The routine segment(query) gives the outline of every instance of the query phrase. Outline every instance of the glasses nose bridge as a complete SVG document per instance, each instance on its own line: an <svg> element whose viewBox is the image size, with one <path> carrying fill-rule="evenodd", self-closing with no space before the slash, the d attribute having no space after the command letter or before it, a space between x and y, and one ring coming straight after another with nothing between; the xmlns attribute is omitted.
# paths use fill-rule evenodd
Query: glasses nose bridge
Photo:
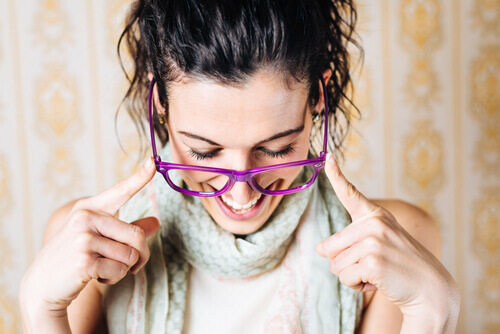
<svg viewBox="0 0 500 334"><path fill-rule="evenodd" d="M244 173L246 174L233 174L233 178L234 182L245 182L249 181L251 177L250 174Z"/></svg>

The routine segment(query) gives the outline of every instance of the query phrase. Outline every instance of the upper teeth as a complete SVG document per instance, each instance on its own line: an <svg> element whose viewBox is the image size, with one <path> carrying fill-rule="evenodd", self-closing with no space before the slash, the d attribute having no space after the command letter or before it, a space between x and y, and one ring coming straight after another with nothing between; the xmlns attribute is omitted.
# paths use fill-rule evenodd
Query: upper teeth
<svg viewBox="0 0 500 334"><path fill-rule="evenodd" d="M224 203L236 210L245 210L249 209L255 205L262 195L263 194L258 194L258 196L254 198L253 198L247 203L243 205L240 204L235 202L223 195L221 197Z"/></svg>

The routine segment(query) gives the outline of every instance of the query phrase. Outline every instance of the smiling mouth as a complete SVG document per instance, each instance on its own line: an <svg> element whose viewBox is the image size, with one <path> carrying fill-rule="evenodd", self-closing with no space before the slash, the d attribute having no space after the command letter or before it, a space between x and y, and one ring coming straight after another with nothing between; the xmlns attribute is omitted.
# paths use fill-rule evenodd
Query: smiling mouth
<svg viewBox="0 0 500 334"><path fill-rule="evenodd" d="M263 196L263 194L259 192L256 196L252 197L252 199L247 203L243 205L240 204L235 202L228 198L224 194L220 196L225 205L229 208L230 208L233 213L239 214L243 214L248 212L252 210L257 204Z"/></svg>
<svg viewBox="0 0 500 334"><path fill-rule="evenodd" d="M247 204L240 204L235 201L224 194L220 196L215 197L216 201L219 205L220 208L225 215L232 219L239 220L246 220L251 218L258 214L262 208L268 196L261 193L255 193ZM280 184L280 180L277 180L265 188L268 190L273 190L277 188Z"/></svg>

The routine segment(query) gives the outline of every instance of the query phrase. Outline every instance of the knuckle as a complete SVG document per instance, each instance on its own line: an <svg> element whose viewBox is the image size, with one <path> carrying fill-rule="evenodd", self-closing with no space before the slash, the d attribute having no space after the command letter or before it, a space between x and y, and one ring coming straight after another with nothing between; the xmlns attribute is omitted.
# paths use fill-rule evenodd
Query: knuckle
<svg viewBox="0 0 500 334"><path fill-rule="evenodd" d="M83 199L78 199L74 204L72 208L72 212L73 211L79 210L85 208L86 204L86 201Z"/></svg>
<svg viewBox="0 0 500 334"><path fill-rule="evenodd" d="M88 251L90 249L93 242L93 237L92 233L86 232L82 232L77 235L75 239L75 244L77 248L84 251Z"/></svg>
<svg viewBox="0 0 500 334"><path fill-rule="evenodd" d="M365 238L364 243L366 247L370 250L370 252L376 253L380 253L381 250L383 245L382 244L377 238L373 236L368 236L370 237Z"/></svg>
<svg viewBox="0 0 500 334"><path fill-rule="evenodd" d="M380 206L376 206L374 210L373 211L375 215L383 217L389 216L387 215L391 213L384 208Z"/></svg>
<svg viewBox="0 0 500 334"><path fill-rule="evenodd" d="M339 273L338 274L339 281L345 285L346 285L347 281L346 273L343 271Z"/></svg>
<svg viewBox="0 0 500 334"><path fill-rule="evenodd" d="M370 271L375 272L380 272L380 271L382 267L382 262L380 257L375 254L371 253L366 256L364 260L365 264Z"/></svg>
<svg viewBox="0 0 500 334"><path fill-rule="evenodd" d="M394 231L390 224L383 218L385 217L379 217L381 218L377 218L374 220L375 228L375 233L379 236L384 240L389 240L393 238L393 235Z"/></svg>
<svg viewBox="0 0 500 334"><path fill-rule="evenodd" d="M127 274L128 270L128 266L122 264L119 268L119 271L118 278L115 283L121 279Z"/></svg>
<svg viewBox="0 0 500 334"><path fill-rule="evenodd" d="M109 285L113 285L117 283L120 279L120 278L115 277L105 278L105 283Z"/></svg>
<svg viewBox="0 0 500 334"><path fill-rule="evenodd" d="M382 230L380 234L382 239L385 240L390 240L394 238L395 234L395 230L391 227L386 224L386 227Z"/></svg>
<svg viewBox="0 0 500 334"><path fill-rule="evenodd" d="M347 195L351 198L356 198L358 195L358 191L357 189L352 183L348 182L346 191Z"/></svg>
<svg viewBox="0 0 500 334"><path fill-rule="evenodd" d="M134 240L141 240L145 238L145 233L143 229L138 226L134 225L130 225L131 229L131 235Z"/></svg>
<svg viewBox="0 0 500 334"><path fill-rule="evenodd" d="M94 263L93 258L91 255L91 254L84 252L85 253L80 253L79 259L76 262L77 266L80 270L81 271L86 272L94 267Z"/></svg>
<svg viewBox="0 0 500 334"><path fill-rule="evenodd" d="M129 247L128 261L126 262L129 263L131 265L135 264L139 259L139 255L138 251L131 247Z"/></svg>
<svg viewBox="0 0 500 334"><path fill-rule="evenodd" d="M377 234L383 234L387 228L387 225L384 220L378 217L374 217L376 218L372 218L371 221L372 227Z"/></svg>
<svg viewBox="0 0 500 334"><path fill-rule="evenodd" d="M73 210L73 211L82 209L86 209L90 207L92 207L92 201L93 197L84 197L75 201L72 208Z"/></svg>
<svg viewBox="0 0 500 334"><path fill-rule="evenodd" d="M113 241L109 240L105 240L103 244L102 246L101 244L102 251L100 255L101 255L106 258L113 258L115 255L119 255Z"/></svg>
<svg viewBox="0 0 500 334"><path fill-rule="evenodd" d="M339 274L338 271L338 265L336 261L332 260L331 259L330 266L330 270L333 274L337 275Z"/></svg>
<svg viewBox="0 0 500 334"><path fill-rule="evenodd" d="M83 224L86 224L91 218L92 214L90 210L84 209L80 209L75 211L74 211L70 218L69 219L69 223L74 226L79 226Z"/></svg>
<svg viewBox="0 0 500 334"><path fill-rule="evenodd" d="M331 247L329 246L333 245L339 240L343 239L345 233L343 229L336 232L326 239L326 243L327 247Z"/></svg>
<svg viewBox="0 0 500 334"><path fill-rule="evenodd" d="M396 220L396 219L393 214L389 211L385 209L381 208L382 212L381 215L387 219L390 220Z"/></svg>

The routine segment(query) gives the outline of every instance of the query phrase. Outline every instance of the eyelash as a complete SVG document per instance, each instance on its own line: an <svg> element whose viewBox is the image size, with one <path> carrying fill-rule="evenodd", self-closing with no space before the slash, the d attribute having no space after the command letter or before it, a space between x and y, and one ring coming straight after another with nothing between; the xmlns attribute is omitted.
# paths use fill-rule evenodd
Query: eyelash
<svg viewBox="0 0 500 334"><path fill-rule="evenodd" d="M270 151L260 147L260 151L266 155L275 158L284 158L296 150L291 145L278 152ZM207 153L200 153L190 149L189 152L190 156L196 159L196 160L200 160L209 159L214 157L218 154L221 149L217 149L211 152Z"/></svg>

